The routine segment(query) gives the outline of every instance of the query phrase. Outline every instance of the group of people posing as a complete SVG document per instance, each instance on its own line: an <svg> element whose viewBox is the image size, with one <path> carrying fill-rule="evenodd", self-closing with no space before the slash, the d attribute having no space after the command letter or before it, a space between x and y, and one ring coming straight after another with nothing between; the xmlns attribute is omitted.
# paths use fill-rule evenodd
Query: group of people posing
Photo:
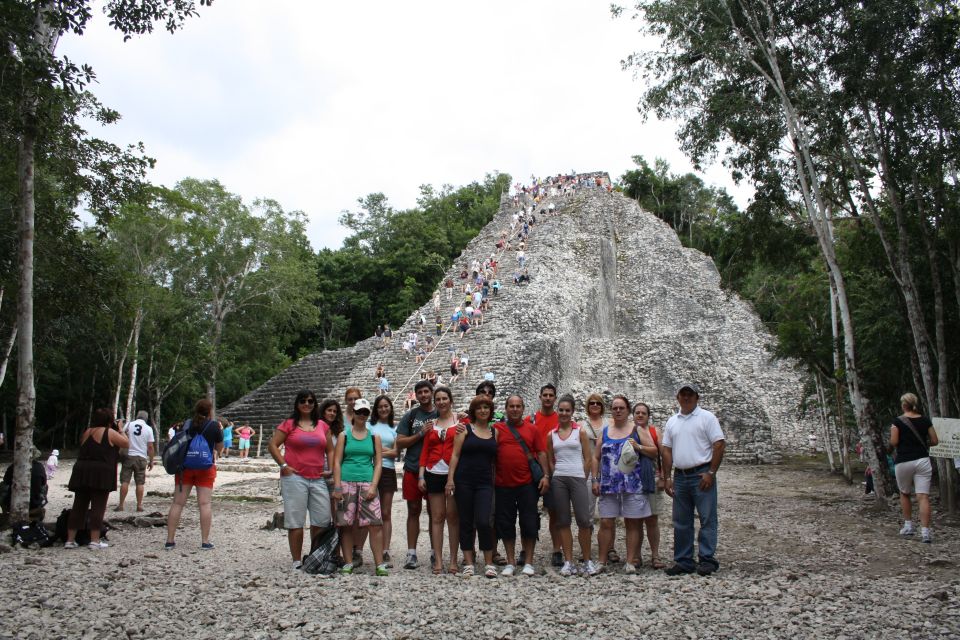
<svg viewBox="0 0 960 640"><path fill-rule="evenodd" d="M362 549L369 536L376 575L388 575L391 568L392 502L398 489L407 506L405 570L420 567L417 551L423 502L427 501L432 572L487 576L536 575L534 560L540 528L540 499L548 513L552 552L550 560L562 576L597 575L621 560L615 548L617 518L624 519L626 543L624 573L637 573L645 528L651 545L650 567L660 570L658 514L667 507L665 495L673 498L674 562L667 574L712 573L717 569L716 473L723 458L724 437L716 417L698 406L699 392L695 385L683 385L676 394L680 410L662 430L650 423L650 406L616 395L608 402L598 393L586 398L586 419L575 423L576 400L546 383L539 392L540 408L528 416L519 394L507 397L502 415L495 408L496 385L484 380L463 413L457 413L451 389L422 380L415 385L416 405L396 421L392 401L384 394L369 403L357 388L347 389L344 406L332 398L320 404L310 390L299 393L290 417L277 427L268 449L280 468L284 515L293 569L300 569L307 521L313 538L335 525L340 531L343 574L350 574L362 564ZM694 512L700 517L699 553L694 559ZM572 520L577 520L578 556L573 551ZM600 521L594 546L594 518ZM444 529L448 545L445 564Z"/></svg>

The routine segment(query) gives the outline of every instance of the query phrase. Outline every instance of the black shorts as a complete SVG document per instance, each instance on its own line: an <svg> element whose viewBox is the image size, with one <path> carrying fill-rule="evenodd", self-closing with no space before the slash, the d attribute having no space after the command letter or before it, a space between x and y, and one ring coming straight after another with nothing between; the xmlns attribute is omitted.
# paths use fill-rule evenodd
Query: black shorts
<svg viewBox="0 0 960 640"><path fill-rule="evenodd" d="M377 486L379 495L381 496L385 493L394 493L398 490L397 474L394 468L381 467L381 476Z"/></svg>
<svg viewBox="0 0 960 640"><path fill-rule="evenodd" d="M427 494L431 494L444 493L448 478L448 474L436 474L426 471L425 474L425 479Z"/></svg>
<svg viewBox="0 0 960 640"><path fill-rule="evenodd" d="M540 524L538 506L538 492L534 485L531 483L517 487L495 487L495 522L497 538L504 540L516 540L516 524L519 517L521 539L538 539L538 533Z"/></svg>

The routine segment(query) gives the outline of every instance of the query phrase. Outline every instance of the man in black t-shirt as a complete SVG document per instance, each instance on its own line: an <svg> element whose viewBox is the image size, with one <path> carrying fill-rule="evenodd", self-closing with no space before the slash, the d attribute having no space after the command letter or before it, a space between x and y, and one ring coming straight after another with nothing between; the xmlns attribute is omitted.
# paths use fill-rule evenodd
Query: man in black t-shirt
<svg viewBox="0 0 960 640"><path fill-rule="evenodd" d="M422 502L427 496L418 488L418 479L420 456L424 437L427 431L424 425L438 418L438 414L433 405L433 386L428 380L421 380L416 383L414 390L419 405L405 413L398 423L396 445L398 450L405 450L402 495L407 504L408 517L407 522L407 533L408 547L404 569L415 569L419 566L416 551L420 530L420 517L422 510Z"/></svg>

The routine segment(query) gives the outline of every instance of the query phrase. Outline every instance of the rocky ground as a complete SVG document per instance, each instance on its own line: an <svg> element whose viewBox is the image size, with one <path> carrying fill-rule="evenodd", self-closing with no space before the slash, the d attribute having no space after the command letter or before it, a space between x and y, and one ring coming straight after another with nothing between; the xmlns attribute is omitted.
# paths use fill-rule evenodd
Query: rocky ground
<svg viewBox="0 0 960 640"><path fill-rule="evenodd" d="M769 638L946 638L960 635L960 519L936 515L934 545L899 539L897 512L881 513L862 497L862 487L847 485L815 465L794 460L774 467L724 467L720 476L720 573L708 578L693 576L669 578L645 565L636 577L617 572L592 578L562 578L549 565L543 544L537 550L538 577L489 580L394 569L389 577L374 578L368 549L365 564L353 577L320 578L291 571L284 531L261 529L280 506L275 471L261 473L221 472L215 492L214 552L200 552L196 502L188 504L176 552L163 552L164 530L127 526L111 532L108 550L16 549L0 555L0 638L15 638L340 638ZM158 468L150 474L145 511L166 513L173 481ZM51 515L69 504L69 462L64 464L50 489ZM393 558L403 558L404 506L393 509L399 526L392 543ZM661 522L666 560L673 540L668 519ZM421 559L429 557L424 534L419 551Z"/></svg>

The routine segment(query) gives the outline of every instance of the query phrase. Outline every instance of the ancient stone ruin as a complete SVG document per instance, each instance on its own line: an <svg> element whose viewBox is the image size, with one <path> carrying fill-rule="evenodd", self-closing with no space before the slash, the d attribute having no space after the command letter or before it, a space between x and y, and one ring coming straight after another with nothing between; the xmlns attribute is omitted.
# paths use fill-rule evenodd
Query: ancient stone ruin
<svg viewBox="0 0 960 640"><path fill-rule="evenodd" d="M674 393L679 382L692 381L701 385L701 405L717 414L727 435L730 462L763 462L775 459L778 451L801 449L815 426L799 413L805 385L793 362L773 358L773 339L745 301L720 287L720 277L710 257L683 246L669 226L621 194L597 187L540 202L525 253L531 284L515 287L512 277L517 265L515 250L497 251L495 244L502 230L509 230L515 209L507 198L494 218L473 240L447 273L459 286L463 264L498 253L501 289L483 323L464 339L448 330L422 366L400 348L402 337L417 329L421 312L428 321L422 332L434 333L433 300L414 312L401 327L394 327L394 342L384 349L374 337L349 348L308 355L248 395L222 410L227 417L266 427L267 432L290 413L296 391L311 387L319 397L342 397L346 386L359 386L368 399L377 395L376 367L384 364L398 414L405 398L422 371L434 370L448 380L450 349L467 350L469 357L468 373L452 386L456 406L465 406L485 374L493 373L498 390L498 408L509 393L522 394L528 408L536 408L540 385L550 380L562 392L572 392L581 405L588 392L623 393L633 402L643 400L652 406L654 423L662 425L675 410ZM443 291L440 310L446 322L464 296L456 294L449 300ZM558 207L552 215L543 211L550 201Z"/></svg>

